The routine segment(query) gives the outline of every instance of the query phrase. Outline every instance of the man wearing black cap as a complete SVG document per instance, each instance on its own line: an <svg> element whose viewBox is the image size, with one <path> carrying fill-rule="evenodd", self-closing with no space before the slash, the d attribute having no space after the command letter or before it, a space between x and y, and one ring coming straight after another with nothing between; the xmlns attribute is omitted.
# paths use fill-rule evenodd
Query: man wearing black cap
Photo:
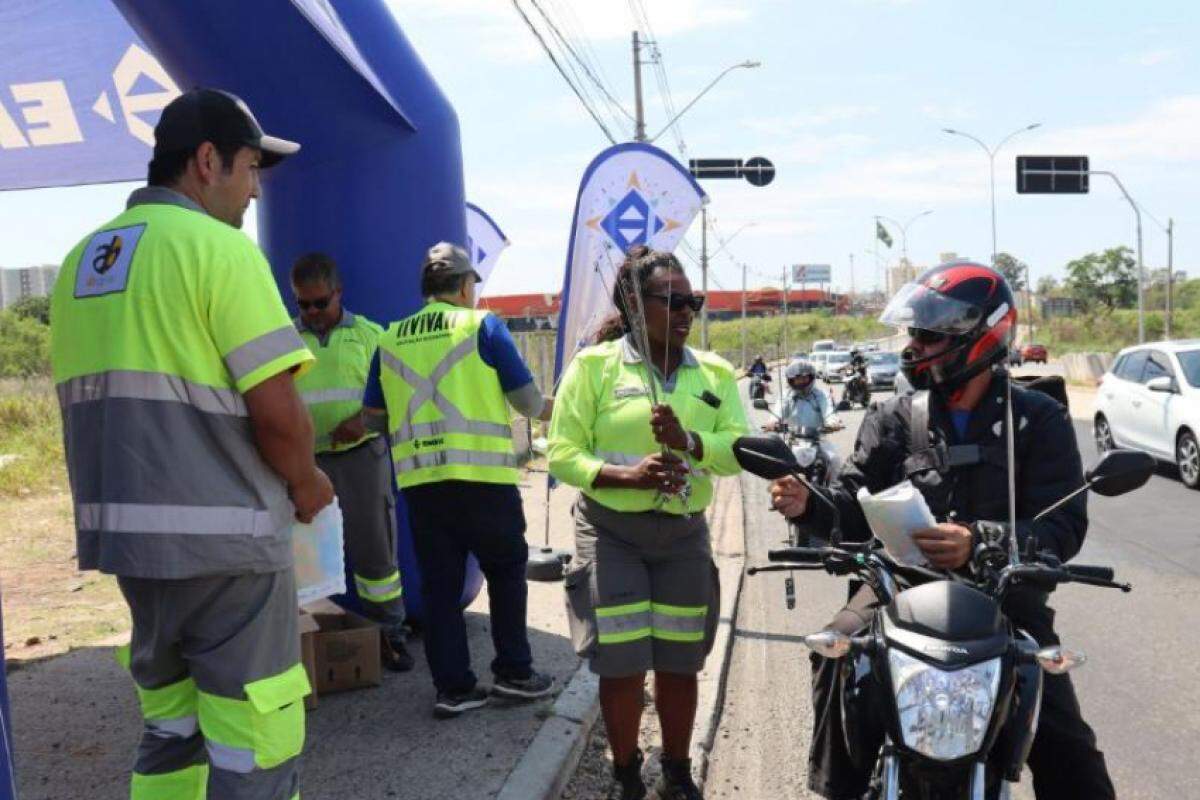
<svg viewBox="0 0 1200 800"><path fill-rule="evenodd" d="M244 102L229 93L199 88L174 99L160 115L147 187L134 191L123 213L83 239L66 258L53 294L52 366L63 417L66 457L73 496L80 567L115 575L132 614L132 642L117 653L134 678L145 724L131 783L132 800L208 797L283 800L298 797L297 761L304 742L303 699L310 687L299 658L291 531L294 520L308 521L333 499L332 486L314 462L312 424L292 382L314 360L289 318L262 252L238 229L250 200L259 194L258 171L298 151L300 145L265 135Z"/></svg>
<svg viewBox="0 0 1200 800"><path fill-rule="evenodd" d="M542 396L503 322L489 312L475 310L474 288L480 280L463 248L442 242L429 249L421 272L421 291L428 303L417 313L390 326L381 338L363 404L380 421L385 413L397 483L403 493L420 570L425 619L426 654L437 692L433 714L450 718L488 703L489 693L478 686L470 665L465 622L460 603L468 554L475 555L488 582L494 656L492 695L513 700L533 700L552 693L553 679L534 671L526 627L527 589L525 571L528 554L517 464L513 451L509 404L525 417L549 419L551 400Z"/></svg>

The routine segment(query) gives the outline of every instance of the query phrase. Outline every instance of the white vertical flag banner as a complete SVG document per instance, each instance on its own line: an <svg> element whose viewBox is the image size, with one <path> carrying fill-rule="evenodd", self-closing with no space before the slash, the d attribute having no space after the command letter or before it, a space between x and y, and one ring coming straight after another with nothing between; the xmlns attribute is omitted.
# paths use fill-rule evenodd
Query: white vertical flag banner
<svg viewBox="0 0 1200 800"><path fill-rule="evenodd" d="M615 311L611 296L617 271L628 249L635 245L648 245L651 249L673 252L708 197L687 169L663 151L644 142L618 144L602 152L592 161L583 175L575 209L567 257L558 330L555 369L555 383L568 363L579 350L590 344L600 324Z"/></svg>
<svg viewBox="0 0 1200 800"><path fill-rule="evenodd" d="M476 300L484 293L486 285L503 250L509 246L510 242L492 218L480 208L468 202L466 208L467 249L473 266L482 279L476 290Z"/></svg>

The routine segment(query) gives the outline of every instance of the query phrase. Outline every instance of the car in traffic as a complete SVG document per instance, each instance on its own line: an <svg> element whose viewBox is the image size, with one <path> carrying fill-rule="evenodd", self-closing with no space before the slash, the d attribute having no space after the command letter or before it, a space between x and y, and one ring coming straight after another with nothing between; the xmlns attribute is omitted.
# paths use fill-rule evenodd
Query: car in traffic
<svg viewBox="0 0 1200 800"><path fill-rule="evenodd" d="M1097 450L1102 453L1115 447L1141 450L1177 466L1183 483L1194 490L1200 488L1200 345L1198 340L1149 343L1124 349L1119 353L1110 370L1103 376L1097 394L1093 433Z"/></svg>
<svg viewBox="0 0 1200 800"><path fill-rule="evenodd" d="M1045 364L1048 359L1048 352L1046 346L1039 344L1027 344L1021 350L1021 360L1024 362L1040 363Z"/></svg>
<svg viewBox="0 0 1200 800"><path fill-rule="evenodd" d="M829 339L824 340L817 340L813 342L812 351L815 354L821 352L829 352L835 350L836 346L835 340Z"/></svg>
<svg viewBox="0 0 1200 800"><path fill-rule="evenodd" d="M1021 348L1014 346L1009 348L1007 361L1010 366L1022 366Z"/></svg>
<svg viewBox="0 0 1200 800"><path fill-rule="evenodd" d="M870 352L868 356L867 376L872 388L881 387L894 387L900 363L899 354L892 352Z"/></svg>
<svg viewBox="0 0 1200 800"><path fill-rule="evenodd" d="M824 362L828 355L828 351L815 351L809 354L808 360L813 366L815 372L818 379L823 376L823 372Z"/></svg>
<svg viewBox="0 0 1200 800"><path fill-rule="evenodd" d="M838 351L831 351L825 354L819 374L827 383L839 383L845 380L841 370L850 363L850 351L840 350Z"/></svg>

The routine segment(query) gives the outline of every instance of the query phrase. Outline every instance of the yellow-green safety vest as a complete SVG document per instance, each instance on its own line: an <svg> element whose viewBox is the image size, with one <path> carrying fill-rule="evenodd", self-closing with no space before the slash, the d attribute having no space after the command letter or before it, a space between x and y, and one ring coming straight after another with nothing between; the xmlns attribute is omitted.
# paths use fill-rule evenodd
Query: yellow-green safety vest
<svg viewBox="0 0 1200 800"><path fill-rule="evenodd" d="M437 481L456 480L515 485L519 480L518 464L513 449L509 410L497 372L480 358L477 336L488 312L432 301L417 313L391 325L380 339L381 384L387 408L392 454L398 487L405 488Z"/></svg>
<svg viewBox="0 0 1200 800"><path fill-rule="evenodd" d="M352 443L333 444L331 433L342 421L360 412L371 363L383 328L365 317L343 309L342 319L323 338L307 328L298 317L295 323L300 336L316 358L316 363L305 375L296 380L296 387L313 420L316 452L321 453L346 451L378 435L372 431Z"/></svg>
<svg viewBox="0 0 1200 800"><path fill-rule="evenodd" d="M648 371L641 356L628 337L582 349L569 364L558 387L549 434L548 459L551 474L612 510L635 512L657 510L680 515L702 511L711 501L713 490L711 475L733 475L741 471L732 452L733 441L747 433L747 425L732 365L714 353L684 348L683 360L668 383L655 371ZM655 441L649 424L652 404L646 384L653 374L660 401L671 406L685 430L694 432L703 444L703 456L700 460L677 453L688 462L690 491L686 498L677 495L664 500L656 491L618 488L595 488L592 484L605 463L631 467L662 448Z"/></svg>
<svg viewBox="0 0 1200 800"><path fill-rule="evenodd" d="M267 262L258 247L240 231L209 216L187 198L166 188L150 187L135 192L126 211L76 245L64 262L51 298L51 364L63 418L66 458L73 498L80 568L133 577L169 579L275 571L292 567L291 529L294 511L283 481L259 455L243 395L266 379L313 361L288 316Z"/></svg>

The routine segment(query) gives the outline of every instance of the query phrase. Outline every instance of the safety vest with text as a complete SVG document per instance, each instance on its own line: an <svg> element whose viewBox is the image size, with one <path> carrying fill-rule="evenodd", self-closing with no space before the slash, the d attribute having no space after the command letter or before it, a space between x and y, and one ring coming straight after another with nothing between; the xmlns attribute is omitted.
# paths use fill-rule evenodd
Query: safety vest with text
<svg viewBox="0 0 1200 800"><path fill-rule="evenodd" d="M509 410L496 370L484 362L478 350L479 331L488 312L432 301L417 313L391 325L379 340L381 384L387 407L391 448L398 487L405 488L438 481L456 480L515 485L519 480L518 464L513 449Z"/></svg>
<svg viewBox="0 0 1200 800"><path fill-rule="evenodd" d="M296 327L302 339L317 359L316 364L302 377L296 380L296 387L313 420L316 453L348 451L378 434L371 432L353 442L336 444L332 443L331 434L340 423L361 411L363 396L373 358L382 328L364 316L344 310L342 318L327 334L324 341L297 319Z"/></svg>

